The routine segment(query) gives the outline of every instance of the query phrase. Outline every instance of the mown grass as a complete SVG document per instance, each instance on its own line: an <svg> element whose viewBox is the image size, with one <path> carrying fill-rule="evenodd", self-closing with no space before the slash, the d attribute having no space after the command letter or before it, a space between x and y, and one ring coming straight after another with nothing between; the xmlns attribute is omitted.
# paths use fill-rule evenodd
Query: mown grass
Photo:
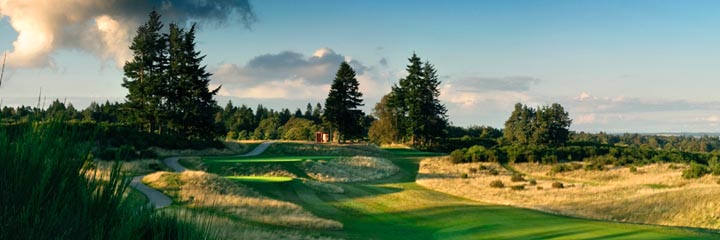
<svg viewBox="0 0 720 240"><path fill-rule="evenodd" d="M90 153L92 139L82 138L75 127L63 124L62 120L52 120L48 122L29 122L11 126L5 125L0 126L0 239L213 239L214 234L174 214L159 213L144 205L142 200L133 192L127 194L131 197L126 197L129 178L121 173L122 166L117 164L108 172L109 176L100 176L91 174L94 167Z"/></svg>
<svg viewBox="0 0 720 240"><path fill-rule="evenodd" d="M350 239L544 239L548 238L575 239L672 239L703 238L708 239L720 237L713 232L691 229L595 221L555 215L527 209L480 203L438 192L419 186L415 182L420 160L425 157L439 155L434 153L422 152L406 149L385 149L392 154L389 158L393 163L401 168L400 172L390 177L372 182L356 183L341 183L333 184L344 190L336 193L316 190L296 181L284 183L249 184L264 195L297 203L321 217L338 220L344 224L343 231L324 231L327 235Z"/></svg>
<svg viewBox="0 0 720 240"><path fill-rule="evenodd" d="M288 182L293 180L293 178L287 177L264 176L229 176L224 178L240 182L264 182L271 183L284 182Z"/></svg>
<svg viewBox="0 0 720 240"><path fill-rule="evenodd" d="M266 156L262 156L240 157L209 157L203 158L207 164L224 163L250 163L273 162L299 162L307 160L327 160L332 159L337 157L324 155L320 156L293 156L271 157Z"/></svg>

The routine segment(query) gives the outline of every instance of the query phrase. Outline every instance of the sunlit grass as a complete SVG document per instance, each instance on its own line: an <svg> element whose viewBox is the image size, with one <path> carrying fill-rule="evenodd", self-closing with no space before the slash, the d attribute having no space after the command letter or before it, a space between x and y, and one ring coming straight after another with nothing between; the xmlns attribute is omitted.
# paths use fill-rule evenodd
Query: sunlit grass
<svg viewBox="0 0 720 240"><path fill-rule="evenodd" d="M284 182L288 182L293 180L293 178L288 177L266 176L227 176L229 177L225 177L225 178L241 182L266 182L271 183Z"/></svg>

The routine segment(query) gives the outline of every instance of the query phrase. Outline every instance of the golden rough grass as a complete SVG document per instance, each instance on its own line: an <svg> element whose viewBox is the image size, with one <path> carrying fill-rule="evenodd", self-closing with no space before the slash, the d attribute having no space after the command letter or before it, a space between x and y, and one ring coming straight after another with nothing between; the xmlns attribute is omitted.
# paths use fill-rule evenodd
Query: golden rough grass
<svg viewBox="0 0 720 240"><path fill-rule="evenodd" d="M352 157L344 157L328 161L304 161L303 166L308 176L323 182L358 182L375 180L391 176L399 171L399 168L390 161L386 159L377 157L357 156Z"/></svg>
<svg viewBox="0 0 720 240"><path fill-rule="evenodd" d="M225 149L219 149L213 148L197 150L192 149L172 150L155 147L150 147L150 150L154 152L161 158L172 156L202 156L225 155L235 155L240 154L247 151L248 146L244 144L237 142L233 141L229 142L223 142Z"/></svg>
<svg viewBox="0 0 720 240"><path fill-rule="evenodd" d="M300 206L289 202L279 201L265 197L242 185L214 174L197 171L186 171L181 173L159 172L148 175L142 180L147 184L164 192L192 208L208 209L213 211L217 211L251 221L274 225L310 229L342 229L343 225L337 221L320 218L307 211Z"/></svg>
<svg viewBox="0 0 720 240"><path fill-rule="evenodd" d="M217 234L218 239L240 239L255 240L278 239L301 240L309 239L322 240L330 240L334 238L314 235L305 232L289 229L279 229L275 227L267 227L256 224L250 224L245 222L233 220L225 216L221 216L207 212L195 211L191 209L166 208L161 210L173 214L181 216L181 219L190 219L193 224L197 226L207 226L213 233Z"/></svg>
<svg viewBox="0 0 720 240"><path fill-rule="evenodd" d="M453 164L441 157L422 160L417 179L418 184L436 190L485 202L530 208L565 215L595 219L675 226L683 226L720 229L720 203L716 200L720 193L720 187L715 176L706 176L700 179L690 180L681 178L682 169L671 169L668 164L655 164L636 168L637 172L633 173L626 167L611 167L605 171L592 171L578 170L549 175L551 166L527 163L511 165L514 169L525 174L526 179L535 179L538 186L532 186L527 182L511 182L511 172L501 171L496 177L483 171L471 173L470 168L478 168L482 165L502 168L496 163L475 163ZM499 179L505 184L505 188L489 188L490 182ZM560 181L567 187L560 189L552 188L552 182ZM524 185L526 190L511 190L508 186ZM464 173L468 174L468 178L464 179L459 176Z"/></svg>

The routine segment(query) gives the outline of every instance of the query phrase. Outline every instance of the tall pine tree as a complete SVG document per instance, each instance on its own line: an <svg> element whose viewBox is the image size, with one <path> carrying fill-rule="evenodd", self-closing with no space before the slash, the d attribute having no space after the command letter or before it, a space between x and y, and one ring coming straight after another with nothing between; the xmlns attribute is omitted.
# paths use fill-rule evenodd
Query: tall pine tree
<svg viewBox="0 0 720 240"><path fill-rule="evenodd" d="M219 91L220 87L209 91L210 74L206 70L206 66L202 65L202 60L206 57L196 50L195 34L197 29L194 23L187 32L171 23L168 37L169 47L169 66L168 77L171 87L167 104L170 110L170 119L173 123L173 130L179 135L188 139L211 140L215 134L214 117L217 111L217 104L213 97Z"/></svg>
<svg viewBox="0 0 720 240"><path fill-rule="evenodd" d="M333 82L327 99L326 99L324 115L325 119L338 133L337 140L341 141L358 138L363 132L361 123L364 113L358 107L363 106L362 94L359 90L359 83L356 78L356 73L347 62L342 62Z"/></svg>
<svg viewBox="0 0 720 240"><path fill-rule="evenodd" d="M410 63L406 68L408 75L404 78L400 79L399 84L393 86L388 105L396 110L397 116L396 125L401 136L413 146L429 147L435 143L435 139L444 137L447 125L446 107L439 100L439 86L441 82L438 80L437 73L433 65L428 62L423 65L421 59L415 54L409 59Z"/></svg>
<svg viewBox="0 0 720 240"><path fill-rule="evenodd" d="M195 49L195 25L186 31L174 24L169 25L169 34L160 34L163 27L158 13L153 11L150 15L148 22L139 28L130 48L133 52L135 58L125 64L125 78L122 86L128 88L127 105L133 123L143 127L147 131L162 134L172 134L188 140L212 140L218 133L218 128L215 124L215 116L219 108L213 97L220 89L208 90L211 73L206 72L206 67L202 65L203 55Z"/></svg>
<svg viewBox="0 0 720 240"><path fill-rule="evenodd" d="M144 130L150 132L163 132L159 125L162 121L163 116L161 106L166 99L165 95L167 84L165 80L165 72L167 68L168 57L167 56L166 40L160 32L163 26L160 20L160 14L155 11L150 13L148 22L139 27L130 47L134 55L133 59L125 64L124 71L125 76L122 86L128 89L129 93L126 97L127 102L128 116L130 123L139 126Z"/></svg>

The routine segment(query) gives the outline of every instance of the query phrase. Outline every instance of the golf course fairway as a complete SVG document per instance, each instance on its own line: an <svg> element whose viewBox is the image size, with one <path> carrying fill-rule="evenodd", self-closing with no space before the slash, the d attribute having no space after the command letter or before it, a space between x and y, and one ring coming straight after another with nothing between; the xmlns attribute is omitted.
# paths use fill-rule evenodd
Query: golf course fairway
<svg viewBox="0 0 720 240"><path fill-rule="evenodd" d="M342 194L317 192L298 181L291 181L271 183L243 183L270 197L296 203L304 207L320 217L337 220L343 223L344 227L341 231L323 231L322 235L351 239L720 239L720 234L707 230L609 222L583 219L555 215L529 209L481 203L435 191L416 185L415 180L420 160L426 157L435 155L408 150L387 149L392 153L388 158L401 169L399 173L382 180L360 183L335 183L345 190ZM306 159L308 157L293 157Z"/></svg>

